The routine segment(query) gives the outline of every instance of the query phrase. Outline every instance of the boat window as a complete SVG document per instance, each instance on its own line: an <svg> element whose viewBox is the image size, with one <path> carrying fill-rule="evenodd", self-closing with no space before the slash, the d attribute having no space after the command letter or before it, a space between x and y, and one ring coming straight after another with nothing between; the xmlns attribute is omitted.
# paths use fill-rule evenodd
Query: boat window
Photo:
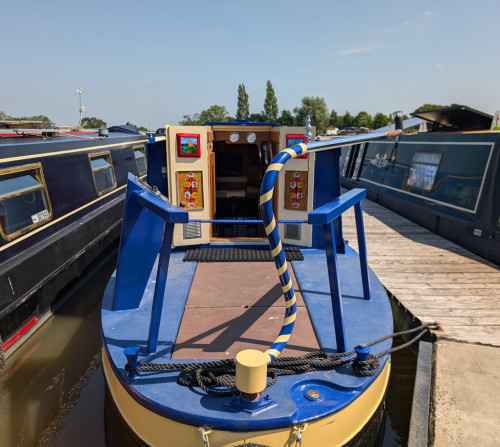
<svg viewBox="0 0 500 447"><path fill-rule="evenodd" d="M110 153L108 151L103 153L93 154L89 154L90 163L93 173L95 186L98 194L101 195L110 190L116 188L116 180Z"/></svg>
<svg viewBox="0 0 500 447"><path fill-rule="evenodd" d="M442 152L414 152L412 162L410 168L410 172L408 176L407 183L411 187L429 191L433 188L438 170L442 155Z"/></svg>
<svg viewBox="0 0 500 447"><path fill-rule="evenodd" d="M52 218L52 212L43 174L42 165L39 163L22 166L0 169L0 231L3 238L10 240L48 221Z"/></svg>
<svg viewBox="0 0 500 447"><path fill-rule="evenodd" d="M133 148L139 175L141 175L146 174L147 170L147 161L145 153L144 147L135 147Z"/></svg>

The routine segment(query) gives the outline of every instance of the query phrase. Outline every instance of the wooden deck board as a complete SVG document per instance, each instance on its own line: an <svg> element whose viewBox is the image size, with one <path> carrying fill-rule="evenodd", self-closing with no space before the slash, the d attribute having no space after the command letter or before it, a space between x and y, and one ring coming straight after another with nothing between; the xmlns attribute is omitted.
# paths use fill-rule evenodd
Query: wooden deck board
<svg viewBox="0 0 500 447"><path fill-rule="evenodd" d="M497 266L377 204L365 199L362 204L369 265L390 293L412 314L417 318L439 322L443 330L437 333L438 337L444 337L467 342L489 344L500 347L500 270ZM353 211L349 210L343 217L343 226L344 238L349 241L349 245L357 250L356 230Z"/></svg>

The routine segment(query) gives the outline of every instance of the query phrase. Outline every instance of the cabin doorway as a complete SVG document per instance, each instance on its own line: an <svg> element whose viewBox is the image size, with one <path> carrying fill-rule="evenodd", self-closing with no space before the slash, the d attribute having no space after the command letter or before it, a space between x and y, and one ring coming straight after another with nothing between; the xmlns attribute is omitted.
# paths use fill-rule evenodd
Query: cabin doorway
<svg viewBox="0 0 500 447"><path fill-rule="evenodd" d="M254 223L250 224L243 223L244 220L255 220L260 219L259 201L261 181L273 155L273 144L269 142L262 142L258 144L234 144L223 141L213 141L213 148L215 159L215 198L216 202L214 218L218 220L234 220L236 223L215 223L212 227L212 238L234 238L252 239L265 237L263 225Z"/></svg>

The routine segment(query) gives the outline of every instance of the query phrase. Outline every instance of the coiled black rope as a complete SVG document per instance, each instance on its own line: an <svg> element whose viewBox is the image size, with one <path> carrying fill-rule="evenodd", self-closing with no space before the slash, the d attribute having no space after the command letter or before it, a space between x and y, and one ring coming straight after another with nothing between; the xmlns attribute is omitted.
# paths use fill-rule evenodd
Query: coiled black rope
<svg viewBox="0 0 500 447"><path fill-rule="evenodd" d="M270 362L267 369L267 374L270 379L267 383L267 388L277 381L279 375L291 375L317 371L332 370L346 364L352 363L352 367L356 374L360 375L369 376L376 374L380 368L380 358L387 354L406 348L419 339L431 329L436 329L438 325L430 324L425 324L415 328L385 336L363 346L370 347L389 339L420 331L416 336L407 342L398 346L381 352L375 355L368 354L367 360L361 361L357 357L346 358L356 354L355 350L343 353L328 354L322 351L317 351L294 357L279 357ZM164 364L137 362L137 368L133 368L126 364L125 369L132 373L143 372L154 372L177 369L181 370L176 381L183 386L199 387L210 395L222 397L239 393L236 387L236 382L235 378L236 366L234 358L216 361L199 363L176 363Z"/></svg>

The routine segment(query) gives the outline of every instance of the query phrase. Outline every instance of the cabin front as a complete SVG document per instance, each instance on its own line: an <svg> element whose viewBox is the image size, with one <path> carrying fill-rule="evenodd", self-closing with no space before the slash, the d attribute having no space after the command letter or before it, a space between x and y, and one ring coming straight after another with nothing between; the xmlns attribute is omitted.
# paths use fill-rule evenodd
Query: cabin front
<svg viewBox="0 0 500 447"><path fill-rule="evenodd" d="M266 237L259 210L260 186L267 167L278 152L295 144L306 142L305 129L300 127L286 127L276 123L252 123L246 120L227 123L208 123L204 126L166 126L165 137L158 138L148 146L148 182L157 187L173 204L189 211L191 222L175 226L173 246L229 242L245 244L265 241ZM278 224L284 243L312 247L317 236L311 226L302 224L313 209L340 194L338 175L333 175L338 169L338 159L337 150L330 153L312 153L289 161L282 170L273 196L274 214L283 222ZM327 187L315 192L315 178L322 175L322 183L332 183Z"/></svg>

